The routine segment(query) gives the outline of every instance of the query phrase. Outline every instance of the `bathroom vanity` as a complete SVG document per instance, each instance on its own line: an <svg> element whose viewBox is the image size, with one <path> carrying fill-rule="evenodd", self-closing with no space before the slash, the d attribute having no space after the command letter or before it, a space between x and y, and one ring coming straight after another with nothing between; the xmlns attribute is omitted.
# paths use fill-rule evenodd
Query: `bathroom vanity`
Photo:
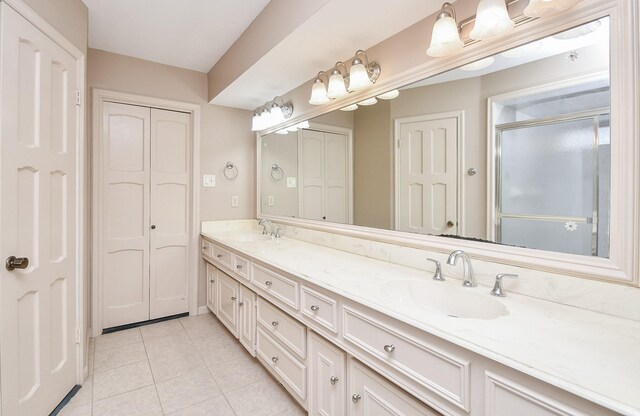
<svg viewBox="0 0 640 416"><path fill-rule="evenodd" d="M317 243L289 237L296 227L287 227L279 239L261 234L253 221L202 223L202 254L207 263L208 307L311 415L581 415L640 414L640 387L637 376L640 366L636 353L640 340L640 323L511 293L502 298L491 296L487 286L465 288L458 279L449 279L450 269L444 269L445 281L431 280L434 273L329 247L330 236L317 232ZM350 238L353 247L368 246L367 240Z"/></svg>

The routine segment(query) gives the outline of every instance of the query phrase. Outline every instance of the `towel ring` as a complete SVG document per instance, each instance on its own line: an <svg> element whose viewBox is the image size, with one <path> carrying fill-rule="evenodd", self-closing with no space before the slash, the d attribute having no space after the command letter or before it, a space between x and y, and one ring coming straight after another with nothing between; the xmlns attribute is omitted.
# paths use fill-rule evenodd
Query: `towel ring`
<svg viewBox="0 0 640 416"><path fill-rule="evenodd" d="M235 179L238 175L238 169L236 165L232 162L227 162L223 171L223 175L228 179L231 180Z"/></svg>
<svg viewBox="0 0 640 416"><path fill-rule="evenodd" d="M282 180L284 176L284 172L282 168L277 164L272 164L271 169L270 175L273 181L278 181Z"/></svg>

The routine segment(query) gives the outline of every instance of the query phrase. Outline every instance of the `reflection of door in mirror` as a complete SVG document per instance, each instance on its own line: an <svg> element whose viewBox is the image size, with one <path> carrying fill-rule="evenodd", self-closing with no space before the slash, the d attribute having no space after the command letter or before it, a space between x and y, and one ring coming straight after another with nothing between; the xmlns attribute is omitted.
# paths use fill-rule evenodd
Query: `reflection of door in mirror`
<svg viewBox="0 0 640 416"><path fill-rule="evenodd" d="M300 214L302 218L340 223L352 223L350 211L351 210L348 160L349 156L348 145L348 135L343 132L334 132L317 130L303 129L298 132L299 170L299 204Z"/></svg>
<svg viewBox="0 0 640 416"><path fill-rule="evenodd" d="M458 194L458 143L461 143L461 132L459 128L462 112L455 114L439 114L397 119L396 124L396 230L427 234L458 234L457 198Z"/></svg>
<svg viewBox="0 0 640 416"><path fill-rule="evenodd" d="M513 94L507 100L491 99L498 122L492 127L495 131L495 147L492 152L495 162L495 201L493 227L495 242L567 253L608 257L608 215L610 191L609 84L606 74L575 78L555 85L552 92L544 86Z"/></svg>

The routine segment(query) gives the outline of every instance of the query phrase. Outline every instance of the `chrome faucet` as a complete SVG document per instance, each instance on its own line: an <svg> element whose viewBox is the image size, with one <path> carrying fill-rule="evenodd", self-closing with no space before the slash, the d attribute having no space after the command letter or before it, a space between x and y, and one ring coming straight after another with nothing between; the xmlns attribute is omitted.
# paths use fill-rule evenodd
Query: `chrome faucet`
<svg viewBox="0 0 640 416"><path fill-rule="evenodd" d="M262 234L265 235L272 234L273 227L273 223L267 218L263 218L259 220L258 225L263 227ZM267 223L269 226L270 232L267 232Z"/></svg>
<svg viewBox="0 0 640 416"><path fill-rule="evenodd" d="M462 258L463 264L463 286L468 287L476 287L477 285L469 256L461 250L456 250L450 254L447 260L447 264L452 265L456 265L458 258Z"/></svg>

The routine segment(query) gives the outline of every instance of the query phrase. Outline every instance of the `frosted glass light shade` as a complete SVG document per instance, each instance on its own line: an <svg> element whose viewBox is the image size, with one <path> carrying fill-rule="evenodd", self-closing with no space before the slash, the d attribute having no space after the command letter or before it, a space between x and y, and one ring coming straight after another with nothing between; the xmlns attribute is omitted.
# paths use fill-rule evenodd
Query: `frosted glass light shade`
<svg viewBox="0 0 640 416"><path fill-rule="evenodd" d="M369 98L357 103L357 105L368 106L374 105L377 103L377 99L374 97L370 97L372 98Z"/></svg>
<svg viewBox="0 0 640 416"><path fill-rule="evenodd" d="M320 81L321 82L314 82L312 89L312 93L308 104L316 105L327 104L330 100L327 94L324 83Z"/></svg>
<svg viewBox="0 0 640 416"><path fill-rule="evenodd" d="M276 124L272 122L272 117L271 112L265 109L261 114L260 117L261 122L260 127L259 125L261 131L262 130Z"/></svg>
<svg viewBox="0 0 640 416"><path fill-rule="evenodd" d="M284 122L285 118L281 107L275 105L271 107L270 114L271 114L270 119L271 125L276 125Z"/></svg>
<svg viewBox="0 0 640 416"><path fill-rule="evenodd" d="M350 71L349 91L357 91L368 87L373 84L370 79L366 68L363 63L358 63L351 66Z"/></svg>
<svg viewBox="0 0 640 416"><path fill-rule="evenodd" d="M342 111L355 111L358 107L358 105L357 104L353 104L339 109Z"/></svg>
<svg viewBox="0 0 640 416"><path fill-rule="evenodd" d="M277 129L276 134L282 135L286 135L290 132L286 129L280 129L282 130L278 130Z"/></svg>
<svg viewBox="0 0 640 416"><path fill-rule="evenodd" d="M427 55L434 57L442 57L458 53L463 50L464 43L461 41L455 20L451 17L442 17L436 21L433 28L430 47L427 50Z"/></svg>
<svg viewBox="0 0 640 416"><path fill-rule="evenodd" d="M308 121L304 121L299 123L295 126L299 129L309 128L310 126Z"/></svg>
<svg viewBox="0 0 640 416"><path fill-rule="evenodd" d="M332 99L340 98L349 95L345 85L344 79L341 74L337 73L330 76L327 91L327 96Z"/></svg>
<svg viewBox="0 0 640 416"><path fill-rule="evenodd" d="M524 11L525 16L533 18L537 18L555 15L572 7L583 0L530 0Z"/></svg>
<svg viewBox="0 0 640 416"><path fill-rule="evenodd" d="M483 40L495 38L509 33L514 27L514 23L509 16L506 5L505 0L480 0L477 11L475 24L469 35L473 40Z"/></svg>
<svg viewBox="0 0 640 416"><path fill-rule="evenodd" d="M252 126L251 131L257 131L261 130L260 126L261 122L260 117L258 114L254 114L253 118L252 119Z"/></svg>
<svg viewBox="0 0 640 416"><path fill-rule="evenodd" d="M378 99L389 100L393 99L399 96L399 94L400 94L398 90L394 90L378 95L377 97Z"/></svg>

